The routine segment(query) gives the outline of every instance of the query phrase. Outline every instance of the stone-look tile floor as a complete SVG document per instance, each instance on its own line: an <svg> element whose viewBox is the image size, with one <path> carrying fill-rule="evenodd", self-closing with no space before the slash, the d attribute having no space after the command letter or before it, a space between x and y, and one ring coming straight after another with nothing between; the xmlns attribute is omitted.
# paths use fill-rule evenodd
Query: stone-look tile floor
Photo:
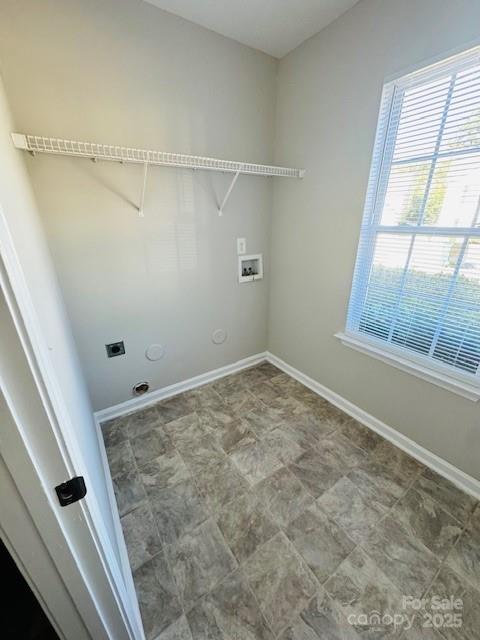
<svg viewBox="0 0 480 640"><path fill-rule="evenodd" d="M103 432L147 640L345 640L379 638L468 640L480 639L480 508L476 501L266 362L133 414L103 424ZM446 626L437 629L424 627L429 604L419 611L402 609L402 596L463 598L462 627ZM414 622L410 630L389 624L369 626L361 615L373 612L382 616L406 613Z"/></svg>

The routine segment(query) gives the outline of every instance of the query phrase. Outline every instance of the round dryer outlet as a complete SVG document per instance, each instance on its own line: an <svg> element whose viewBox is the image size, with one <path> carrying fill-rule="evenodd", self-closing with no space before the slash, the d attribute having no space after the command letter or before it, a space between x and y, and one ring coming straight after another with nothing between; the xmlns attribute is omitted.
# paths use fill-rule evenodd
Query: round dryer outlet
<svg viewBox="0 0 480 640"><path fill-rule="evenodd" d="M165 350L163 346L159 344L151 344L146 350L145 355L148 360L153 361L158 361L164 356Z"/></svg>
<svg viewBox="0 0 480 640"><path fill-rule="evenodd" d="M143 394L149 391L149 383L146 381L141 381L143 382L136 383L133 387L132 391L134 396L138 396Z"/></svg>
<svg viewBox="0 0 480 640"><path fill-rule="evenodd" d="M227 332L222 329L218 329L213 332L212 337L212 341L213 343L218 345L222 344L226 341L227 337Z"/></svg>

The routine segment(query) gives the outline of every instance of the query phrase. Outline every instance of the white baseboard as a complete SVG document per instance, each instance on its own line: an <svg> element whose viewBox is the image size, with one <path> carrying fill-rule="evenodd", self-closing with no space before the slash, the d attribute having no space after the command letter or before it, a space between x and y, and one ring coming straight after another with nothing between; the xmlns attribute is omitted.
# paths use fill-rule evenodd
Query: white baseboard
<svg viewBox="0 0 480 640"><path fill-rule="evenodd" d="M114 491L113 483L100 423L94 413L94 420L106 485L113 521L115 533L120 559L120 568L127 593L129 602L132 608L132 616L136 620L138 629L141 630L141 635L138 640L145 640L145 636L143 632L143 625L137 597L133 580L133 577L122 527Z"/></svg>
<svg viewBox="0 0 480 640"><path fill-rule="evenodd" d="M271 363L312 390L355 419L439 474L452 482L462 490L480 500L480 481L467 474L354 404L285 362L270 352L263 352L225 366L151 392L96 412L95 417L98 423L114 418L122 416L149 406L161 400L168 398L255 365L265 360Z"/></svg>
<svg viewBox="0 0 480 640"><path fill-rule="evenodd" d="M120 554L121 567L127 591L130 596L135 616L141 630L141 619L125 542L117 506L107 457L101 429L101 422L133 412L146 407L159 401L213 381L217 379L237 372L266 360L267 353L263 352L228 365L163 388L99 411L94 413L94 419L110 504L112 511L117 542Z"/></svg>
<svg viewBox="0 0 480 640"><path fill-rule="evenodd" d="M267 359L267 352L263 352L243 359L236 362L171 385L162 388L95 412L95 418L100 423L110 419L116 418L144 408L163 400L202 385L207 384L217 379L237 372L241 370L255 365Z"/></svg>
<svg viewBox="0 0 480 640"><path fill-rule="evenodd" d="M315 392L364 425L377 433L387 440L442 476L449 480L461 489L476 498L480 500L480 481L465 473L448 462L418 444L349 401L293 367L268 351L265 359Z"/></svg>

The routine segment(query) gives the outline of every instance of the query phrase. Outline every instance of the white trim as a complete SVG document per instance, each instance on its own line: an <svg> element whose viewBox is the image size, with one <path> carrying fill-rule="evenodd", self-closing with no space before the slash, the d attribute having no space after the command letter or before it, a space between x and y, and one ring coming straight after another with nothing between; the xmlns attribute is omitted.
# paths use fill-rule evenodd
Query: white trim
<svg viewBox="0 0 480 640"><path fill-rule="evenodd" d="M144 408L156 403L162 400L203 385L246 368L253 366L267 359L267 352L262 352L216 369L204 373L196 376L153 391L139 397L137 397L98 411L94 415L96 420L100 423L110 419L116 418Z"/></svg>
<svg viewBox="0 0 480 640"><path fill-rule="evenodd" d="M375 358L385 363L393 366L405 372L416 376L430 383L475 402L480 399L480 387L465 380L457 378L432 367L424 365L412 358L407 358L393 351L393 347L388 349L371 341L342 332L334 334L343 344L360 352Z"/></svg>
<svg viewBox="0 0 480 640"><path fill-rule="evenodd" d="M449 324L448 315L468 241L480 233L475 224L479 212L477 208L471 227L455 228L444 226L429 229L424 219L425 209L438 162L447 157L453 158L478 153L480 147L442 151L441 147L459 72L464 69L471 69L480 61L480 45L446 58L389 82L384 85L358 247L348 309L345 333L337 334L342 343L420 377L431 383L475 401L480 398L479 378L441 362L433 357L441 331ZM423 235L437 237L458 235L462 245L448 280L444 298L439 305L439 315L432 327L433 335L428 358L391 344L393 333L398 323L416 240ZM371 288L370 275L374 265L374 254L380 234L386 234L387 238L406 233L408 249L403 266L399 270L400 282L398 290L391 300L392 308L391 317L387 325L388 339L384 341L372 339L358 331ZM441 100L430 95L419 106L410 108L410 115L430 109L432 98L441 112L431 153L413 155L407 152L408 159L393 159L403 115L403 103L406 87L424 86L438 76L445 79L444 96ZM393 168L406 163L428 161L429 165L419 208L417 225L383 225L381 221L386 202L387 186ZM460 326L457 332L462 345L468 335L468 326ZM379 300L382 295L374 284L372 290ZM411 339L421 343L425 338L418 334ZM411 140L406 144L412 153L415 145ZM456 338L450 336L447 343L451 348ZM475 346L469 345L465 353L472 354Z"/></svg>
<svg viewBox="0 0 480 640"><path fill-rule="evenodd" d="M68 477L70 470L60 448L53 422L55 414L51 413L50 398L24 326L18 305L4 269L4 263L0 259L0 287L3 292L5 305L11 315L10 319L12 328L18 338L18 348L21 352L40 406L44 412L38 419L52 425L52 435L44 443L44 450L40 449L29 432L28 423L23 422L15 404L15 397L5 384L2 390L4 399L16 427L12 432L14 443L2 442L2 448L8 447L3 458L49 553L61 572L61 577L89 635L107 634L109 638L118 637L121 629L123 637L137 640L144 640L143 628L135 632L130 625L120 594L119 583L115 581L118 565L116 561L112 567L113 551L110 544L104 550L100 537L102 530L93 528L100 523L92 519L87 500L79 503L80 515L74 527L80 531L77 539L72 533L72 519L61 519L51 487L55 485L45 471L45 460L47 456L52 467L57 466L63 471L64 477ZM47 508L42 511L46 520L41 522L31 503L32 499ZM11 467L13 449L28 462L20 468L17 462ZM109 600L115 604L114 616L120 615L122 619L113 618ZM39 492L35 493L31 487L32 477ZM26 379L22 378L23 390L30 392L30 387L25 387ZM90 571L90 567L95 565L99 568L95 574ZM27 493L22 484L30 480ZM58 458L53 463L52 455ZM83 545L88 540L88 548Z"/></svg>
<svg viewBox="0 0 480 640"><path fill-rule="evenodd" d="M126 592L131 605L133 614L137 620L140 629L143 629L143 625L136 592L134 584L132 572L125 541L116 499L109 465L100 423L94 413L94 420L104 474L108 497L111 509L115 532L116 539L120 557L120 569L123 576Z"/></svg>
<svg viewBox="0 0 480 640"><path fill-rule="evenodd" d="M109 498L114 516L115 531L121 556L122 570L125 577L126 586L131 595L135 593L130 564L128 557L113 487L109 465L101 429L101 422L122 416L149 406L167 398L171 397L250 367L267 360L267 352L264 352L245 358L236 362L154 391L142 396L112 406L94 413L95 422Z"/></svg>
<svg viewBox="0 0 480 640"><path fill-rule="evenodd" d="M271 353L267 352L267 361L274 365L309 388L358 421L442 476L473 497L480 500L480 481L474 478L420 445L333 391L293 367Z"/></svg>
<svg viewBox="0 0 480 640"><path fill-rule="evenodd" d="M162 399L170 397L257 364L263 361L268 361L324 398L422 463L450 481L467 493L480 500L480 481L467 474L456 467L397 431L338 394L296 369L270 352L266 351L231 364L155 391L141 397L130 400L96 412L95 417L98 423L116 417L122 416L155 403ZM109 476L108 462L105 455L104 460L107 476Z"/></svg>
<svg viewBox="0 0 480 640"><path fill-rule="evenodd" d="M480 38L475 38L475 39L467 42L459 46L440 53L412 64L384 77L384 84L392 83L407 75L412 75L440 64L451 58L465 54L480 46Z"/></svg>
<svg viewBox="0 0 480 640"><path fill-rule="evenodd" d="M65 631L72 632L72 625L76 626L75 632L79 637L88 633L59 572L45 546L39 532L34 523L30 513L1 455L0 457L0 502L2 510L2 522L0 526L0 537L20 572L35 596L58 636L59 640L68 640ZM0 393L0 402L6 402Z"/></svg>
<svg viewBox="0 0 480 640"><path fill-rule="evenodd" d="M45 357L43 335L24 275L3 209L0 204L0 285L2 289L29 366L58 445L58 452L66 468L66 477L74 475L75 469L85 467L84 463L78 464L78 453L65 438L65 429L71 425L70 415L66 409L64 398L49 360ZM79 503L84 519L99 557L103 572L110 588L114 600L129 637L141 640L145 637L137 600L131 601L131 593L124 593L125 583L109 540L97 500L92 494L89 501L83 500ZM88 591L102 623L106 625L106 613L100 605L92 585L85 579L85 587ZM83 563L75 548L70 549L80 570L83 574ZM68 547L72 542L63 524L58 521Z"/></svg>

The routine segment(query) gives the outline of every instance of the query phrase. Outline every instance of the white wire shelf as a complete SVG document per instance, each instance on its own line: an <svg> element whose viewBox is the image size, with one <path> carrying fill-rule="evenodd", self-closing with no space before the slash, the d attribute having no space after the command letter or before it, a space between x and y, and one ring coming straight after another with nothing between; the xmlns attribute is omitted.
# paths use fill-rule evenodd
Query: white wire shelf
<svg viewBox="0 0 480 640"><path fill-rule="evenodd" d="M35 153L43 153L72 156L125 163L131 163L217 171L252 175L294 178L301 178L305 175L303 169L258 164L159 151L141 149L96 143L68 140L41 136L11 133L15 147Z"/></svg>

